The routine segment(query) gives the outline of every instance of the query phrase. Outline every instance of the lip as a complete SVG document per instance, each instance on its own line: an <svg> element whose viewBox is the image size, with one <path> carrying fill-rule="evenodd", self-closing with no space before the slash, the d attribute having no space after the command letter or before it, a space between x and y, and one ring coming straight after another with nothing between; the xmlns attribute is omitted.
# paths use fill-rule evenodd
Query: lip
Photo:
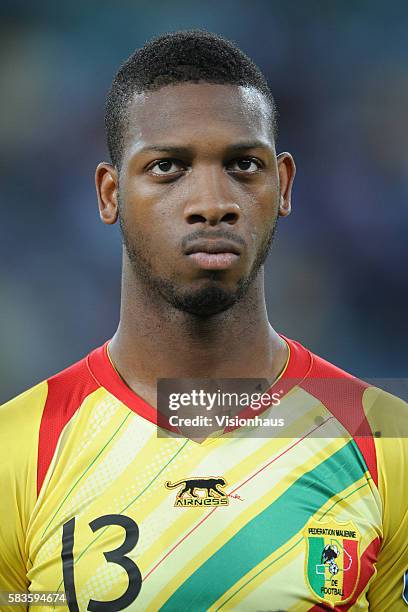
<svg viewBox="0 0 408 612"><path fill-rule="evenodd" d="M197 251L187 255L191 260L202 269L211 270L224 270L232 267L239 258L238 254L230 252L224 252L210 253L201 251Z"/></svg>
<svg viewBox="0 0 408 612"><path fill-rule="evenodd" d="M185 250L185 253L199 268L207 270L225 270L233 266L240 256L240 248L235 242L219 238L213 239L200 239L191 243Z"/></svg>
<svg viewBox="0 0 408 612"><path fill-rule="evenodd" d="M190 255L198 253L211 254L233 254L239 257L240 253L240 249L235 242L222 239L206 239L204 240L198 240L194 242L186 248L185 253L186 255Z"/></svg>

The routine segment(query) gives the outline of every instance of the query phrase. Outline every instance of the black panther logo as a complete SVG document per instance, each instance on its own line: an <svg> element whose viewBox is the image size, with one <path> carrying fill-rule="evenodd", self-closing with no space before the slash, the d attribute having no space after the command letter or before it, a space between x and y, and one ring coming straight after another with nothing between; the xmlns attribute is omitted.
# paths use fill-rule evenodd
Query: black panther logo
<svg viewBox="0 0 408 612"><path fill-rule="evenodd" d="M192 498L199 498L195 491L197 489L204 490L207 498L215 498L219 497L223 498L227 497L226 493L217 487L225 487L227 483L223 477L205 477L199 478L184 479L174 483L167 481L165 484L166 488L171 489L184 485L177 495L177 499L181 499L187 492Z"/></svg>

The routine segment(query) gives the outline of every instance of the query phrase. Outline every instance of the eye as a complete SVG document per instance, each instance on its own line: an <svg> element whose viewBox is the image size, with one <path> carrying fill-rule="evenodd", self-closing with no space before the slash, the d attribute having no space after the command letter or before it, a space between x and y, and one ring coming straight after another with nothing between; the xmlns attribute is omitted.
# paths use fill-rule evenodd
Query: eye
<svg viewBox="0 0 408 612"><path fill-rule="evenodd" d="M172 159L165 159L154 162L150 167L149 171L153 174L157 176L162 176L172 174L179 172L185 168L183 164L180 161Z"/></svg>
<svg viewBox="0 0 408 612"><path fill-rule="evenodd" d="M260 169L261 165L258 161L253 158L240 158L235 160L230 164L229 168L234 172L238 172L255 173Z"/></svg>

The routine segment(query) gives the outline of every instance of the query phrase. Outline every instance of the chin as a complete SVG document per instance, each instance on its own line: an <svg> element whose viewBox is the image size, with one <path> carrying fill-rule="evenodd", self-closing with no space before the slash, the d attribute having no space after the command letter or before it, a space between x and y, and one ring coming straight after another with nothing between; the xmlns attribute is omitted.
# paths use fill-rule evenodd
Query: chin
<svg viewBox="0 0 408 612"><path fill-rule="evenodd" d="M185 291L181 293L174 293L170 301L177 309L199 317L206 317L215 315L225 311L232 307L238 301L239 297L238 292L232 292L215 285L202 288L198 290L190 291Z"/></svg>
<svg viewBox="0 0 408 612"><path fill-rule="evenodd" d="M224 286L218 282L211 282L199 287L180 287L168 282L160 283L159 291L161 295L170 305L179 310L198 317L207 317L219 314L229 309L237 303L244 295L247 291L248 287L246 282L242 281L232 287Z"/></svg>
<svg viewBox="0 0 408 612"><path fill-rule="evenodd" d="M142 275L138 269L138 275L153 291L158 296L168 304L178 310L199 317L208 317L216 315L230 309L246 295L251 284L254 280L255 274L233 281L225 282L221 281L216 273L209 278L200 280L197 287L197 280L181 284L173 280L166 279L155 274L150 270L144 270Z"/></svg>

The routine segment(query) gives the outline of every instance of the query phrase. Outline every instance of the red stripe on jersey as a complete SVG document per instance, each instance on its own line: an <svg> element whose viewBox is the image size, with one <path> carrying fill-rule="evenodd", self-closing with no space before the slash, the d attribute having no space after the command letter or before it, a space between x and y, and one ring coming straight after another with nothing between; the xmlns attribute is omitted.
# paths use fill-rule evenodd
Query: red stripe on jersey
<svg viewBox="0 0 408 612"><path fill-rule="evenodd" d="M328 608L334 612L343 612L349 610L354 605L368 583L374 572L374 565L377 559L378 553L380 547L381 541L378 537L369 544L361 557L361 567L359 580L355 592L350 601L344 604L330 608L326 605L322 605L318 604L310 608L308 612L317 612L323 610L327 610Z"/></svg>
<svg viewBox="0 0 408 612"><path fill-rule="evenodd" d="M358 564L351 561L358 559L358 541L356 540L345 539L342 544L348 560L348 566L347 571L343 571L343 582L342 589L344 593L350 595L354 590L358 575ZM344 600L347 597L343 597ZM345 560L344 555L343 558Z"/></svg>
<svg viewBox="0 0 408 612"><path fill-rule="evenodd" d="M37 475L37 495L38 495L55 451L58 440L63 428L82 404L85 398L100 386L88 370L86 359L83 359L48 379L48 391L40 426L39 434Z"/></svg>
<svg viewBox="0 0 408 612"><path fill-rule="evenodd" d="M98 382L103 387L130 409L152 423L158 425L176 433L180 433L178 429L170 425L165 415L159 414L155 407L149 404L126 384L112 365L107 352L107 347L110 341L109 339L100 347L91 352L87 358L88 367L92 374Z"/></svg>
<svg viewBox="0 0 408 612"><path fill-rule="evenodd" d="M324 405L353 437L363 456L374 483L378 486L377 462L375 444L373 434L365 414L362 401L364 392L370 385L317 356L313 354L313 364L308 377L299 385L306 391L321 401Z"/></svg>

